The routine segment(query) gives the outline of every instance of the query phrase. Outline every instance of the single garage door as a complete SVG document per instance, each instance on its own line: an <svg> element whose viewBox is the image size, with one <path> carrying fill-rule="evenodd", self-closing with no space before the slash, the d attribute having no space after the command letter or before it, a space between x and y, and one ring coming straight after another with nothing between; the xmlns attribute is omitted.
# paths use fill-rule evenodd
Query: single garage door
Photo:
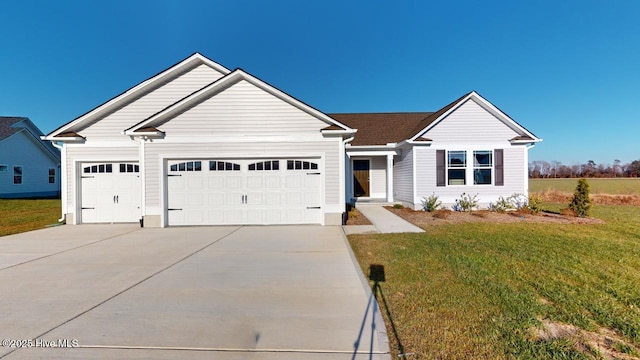
<svg viewBox="0 0 640 360"><path fill-rule="evenodd" d="M135 163L128 163L115 162L111 163L83 163L81 167L82 171L81 180L81 222L86 223L138 222L140 218L140 188L139 165Z"/></svg>
<svg viewBox="0 0 640 360"><path fill-rule="evenodd" d="M168 161L167 182L167 200L168 225L304 224L322 222L321 169L320 158L306 158L304 159L252 159L201 159Z"/></svg>

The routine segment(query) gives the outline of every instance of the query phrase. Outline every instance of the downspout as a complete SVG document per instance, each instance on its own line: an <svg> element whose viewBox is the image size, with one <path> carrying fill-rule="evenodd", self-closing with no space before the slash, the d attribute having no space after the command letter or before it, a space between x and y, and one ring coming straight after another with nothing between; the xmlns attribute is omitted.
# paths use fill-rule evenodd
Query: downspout
<svg viewBox="0 0 640 360"><path fill-rule="evenodd" d="M61 154L61 165L65 163L65 167L60 166L61 172L61 177L60 175L61 183L61 217L57 221L60 223L66 220L66 216L65 211L67 198L66 189L66 180L67 176L66 171L67 170L66 166L66 150L64 146L59 145L54 141L52 139L51 143L54 147L59 149ZM66 169L63 173L62 169Z"/></svg>
<svg viewBox="0 0 640 360"><path fill-rule="evenodd" d="M346 144L354 140L355 139L355 135L342 140L342 146L343 154L341 154L343 165L342 163L342 168L344 172L344 175L340 182L343 185L341 189L342 194L341 199L344 206L345 206L350 195L347 194L348 190L348 177L351 176L350 173L351 168L349 159L346 152ZM346 224L347 217L346 206L345 208L345 211L342 216L342 221L343 225Z"/></svg>
<svg viewBox="0 0 640 360"><path fill-rule="evenodd" d="M145 195L146 191L146 178L145 149L146 135L141 138L137 138L132 136L129 138L134 142L138 144L138 160L140 168L139 176L140 182L140 223L141 227L144 227L144 215L146 215L146 199Z"/></svg>

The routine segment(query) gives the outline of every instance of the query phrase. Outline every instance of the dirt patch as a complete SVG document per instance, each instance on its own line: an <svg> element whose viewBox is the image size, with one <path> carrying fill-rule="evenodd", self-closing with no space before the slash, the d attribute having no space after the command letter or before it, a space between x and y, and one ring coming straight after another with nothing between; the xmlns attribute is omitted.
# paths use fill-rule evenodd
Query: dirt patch
<svg viewBox="0 0 640 360"><path fill-rule="evenodd" d="M482 210L470 212L459 212L448 210L439 210L432 212L420 211L415 211L408 208L397 209L392 207L386 207L386 209L414 224L421 227L443 224L476 223L517 223L521 222L536 223L586 224L604 224L603 220L592 218L581 218L551 213L543 213L533 214L515 211L516 212L499 213L486 210Z"/></svg>
<svg viewBox="0 0 640 360"><path fill-rule="evenodd" d="M640 195L630 194L592 194L590 196L591 201L595 204L608 205L617 205L640 206ZM550 189L534 193L535 194L540 196L543 201L551 202L568 203L572 200L573 194Z"/></svg>
<svg viewBox="0 0 640 360"><path fill-rule="evenodd" d="M348 209L347 216L347 220L346 225L372 225L372 223L360 212L354 207L352 207Z"/></svg>
<svg viewBox="0 0 640 360"><path fill-rule="evenodd" d="M590 358L619 359L639 359L640 349L620 336L615 332L609 329L601 328L596 331L587 331L572 325L558 322L554 322L548 319L542 319L538 318L542 326L530 329L531 337L533 341L548 341L556 339L563 339L570 340L576 350L582 352Z"/></svg>

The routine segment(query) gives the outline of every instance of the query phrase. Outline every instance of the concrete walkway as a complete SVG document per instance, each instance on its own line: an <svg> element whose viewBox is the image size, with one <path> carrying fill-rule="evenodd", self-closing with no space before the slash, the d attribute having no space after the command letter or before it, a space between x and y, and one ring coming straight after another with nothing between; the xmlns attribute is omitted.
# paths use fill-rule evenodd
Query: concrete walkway
<svg viewBox="0 0 640 360"><path fill-rule="evenodd" d="M373 225L355 226L342 226L347 235L359 233L370 233L374 232L381 233L404 233L408 232L415 233L420 233L425 231L420 228L399 217L386 209L382 205L376 204L365 204L361 205L357 205L357 209L367 218L368 218Z"/></svg>

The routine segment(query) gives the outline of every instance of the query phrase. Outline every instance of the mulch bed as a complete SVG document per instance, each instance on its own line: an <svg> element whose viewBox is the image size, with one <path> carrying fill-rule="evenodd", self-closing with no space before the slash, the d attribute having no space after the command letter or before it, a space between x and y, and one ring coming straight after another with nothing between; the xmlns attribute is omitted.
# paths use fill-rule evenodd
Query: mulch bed
<svg viewBox="0 0 640 360"><path fill-rule="evenodd" d="M521 222L534 223L550 223L573 224L604 224L603 220L592 218L582 218L552 213L548 213L542 212L535 214L519 211L514 211L505 213L501 213L484 210L479 210L471 212L459 212L448 210L439 210L432 212L423 211L421 210L417 211L407 208L395 208L388 206L386 209L401 217L417 226L423 227L444 224L477 223L517 223Z"/></svg>
<svg viewBox="0 0 640 360"><path fill-rule="evenodd" d="M354 207L351 207L348 211L348 218L346 224L347 225L372 225L372 223L360 212Z"/></svg>

